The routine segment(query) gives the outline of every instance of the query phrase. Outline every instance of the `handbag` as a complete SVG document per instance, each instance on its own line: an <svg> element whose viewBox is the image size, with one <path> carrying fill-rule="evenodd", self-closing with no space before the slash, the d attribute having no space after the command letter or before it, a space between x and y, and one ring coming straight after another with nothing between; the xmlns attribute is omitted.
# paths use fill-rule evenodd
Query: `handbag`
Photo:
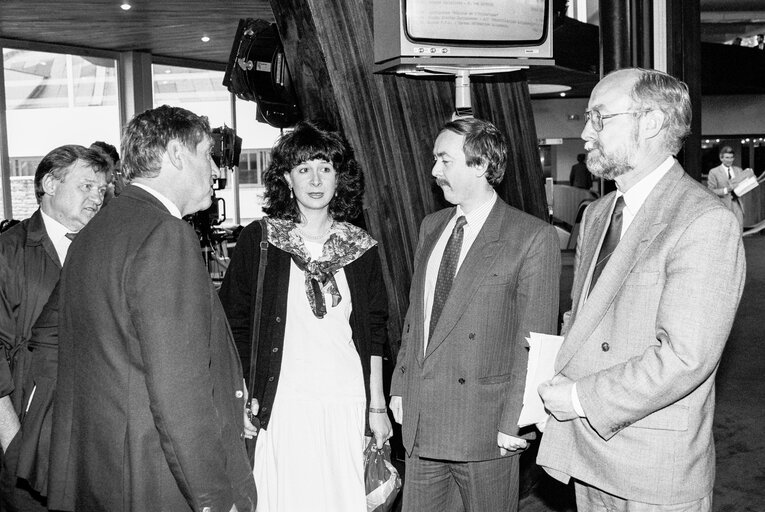
<svg viewBox="0 0 765 512"><path fill-rule="evenodd" d="M263 293L263 284L265 271L267 260L268 245L267 236L267 226L264 219L259 219L262 235L259 245L260 247L260 254L257 279L251 342L251 352L248 387L248 394L250 401L247 405L248 416L251 422L256 428L260 429L260 422L258 418L251 413L251 402L254 398L255 384L255 379L259 342L259 332L262 309ZM254 458L257 436L245 440L247 452L251 467L254 467Z"/></svg>
<svg viewBox="0 0 765 512"><path fill-rule="evenodd" d="M374 437L373 436L364 451L364 476L367 506L367 512L387 512L391 511L402 486L401 478L398 472L391 462L391 451L390 444L386 442L381 450L377 449Z"/></svg>

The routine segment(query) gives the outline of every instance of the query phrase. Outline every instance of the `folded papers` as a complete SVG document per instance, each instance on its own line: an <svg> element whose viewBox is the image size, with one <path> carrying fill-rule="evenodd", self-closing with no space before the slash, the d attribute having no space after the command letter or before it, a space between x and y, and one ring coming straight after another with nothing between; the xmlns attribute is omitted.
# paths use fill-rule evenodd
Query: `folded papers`
<svg viewBox="0 0 765 512"><path fill-rule="evenodd" d="M525 387L522 410L518 422L519 427L536 424L540 431L543 431L548 415L537 391L538 385L554 377L554 363L564 338L559 336L531 332L526 339L529 345L529 354Z"/></svg>

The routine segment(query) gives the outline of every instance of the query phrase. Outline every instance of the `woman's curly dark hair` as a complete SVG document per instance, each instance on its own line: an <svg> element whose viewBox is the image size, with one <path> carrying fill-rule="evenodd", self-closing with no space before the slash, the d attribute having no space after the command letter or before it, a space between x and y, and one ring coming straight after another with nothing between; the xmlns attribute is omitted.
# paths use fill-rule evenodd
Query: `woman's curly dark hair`
<svg viewBox="0 0 765 512"><path fill-rule="evenodd" d="M336 173L336 192L328 206L329 213L334 220L348 220L357 217L361 212L364 185L361 168L354 158L353 151L344 139L339 133L319 128L316 124L304 121L299 123L294 130L281 136L271 151L271 161L264 175L266 205L262 210L270 217L300 222L300 212L296 200L291 197L290 188L284 176L296 166L309 160L322 160L332 163Z"/></svg>

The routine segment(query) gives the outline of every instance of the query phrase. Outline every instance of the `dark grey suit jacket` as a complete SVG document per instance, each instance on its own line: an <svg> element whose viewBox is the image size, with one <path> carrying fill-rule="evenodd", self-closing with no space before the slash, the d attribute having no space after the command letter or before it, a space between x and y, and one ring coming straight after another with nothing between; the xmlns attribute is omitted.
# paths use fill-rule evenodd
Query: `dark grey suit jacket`
<svg viewBox="0 0 765 512"><path fill-rule="evenodd" d="M243 443L243 376L226 317L203 263L197 237L190 225L172 216L156 198L138 187L129 186L87 225L72 244L60 286L60 345L58 387L55 405L48 505L54 509L126 511L149 510L176 511L228 511L235 502L239 511L255 510L256 490Z"/></svg>
<svg viewBox="0 0 765 512"><path fill-rule="evenodd" d="M403 403L403 443L408 452L412 452L416 433L419 456L454 461L477 461L498 458L497 431L516 436L524 389L528 354L526 338L530 332L555 333L558 313L560 262L559 242L554 228L538 219L511 207L499 198L458 271L442 313L424 354L424 291L426 266L436 242L455 212L453 207L427 216L421 225L408 311L403 330L401 346L392 382L391 395L401 396Z"/></svg>

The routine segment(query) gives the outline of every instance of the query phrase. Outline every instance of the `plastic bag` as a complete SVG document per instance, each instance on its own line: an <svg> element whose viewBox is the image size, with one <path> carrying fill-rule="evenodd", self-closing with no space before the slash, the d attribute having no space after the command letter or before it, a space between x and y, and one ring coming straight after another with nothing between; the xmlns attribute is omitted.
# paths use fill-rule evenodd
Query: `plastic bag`
<svg viewBox="0 0 765 512"><path fill-rule="evenodd" d="M394 502L400 491L402 486L400 475L391 462L391 448L387 442L381 451L377 451L374 436L368 444L364 451L364 475L367 503L367 512L388 512L392 509Z"/></svg>

